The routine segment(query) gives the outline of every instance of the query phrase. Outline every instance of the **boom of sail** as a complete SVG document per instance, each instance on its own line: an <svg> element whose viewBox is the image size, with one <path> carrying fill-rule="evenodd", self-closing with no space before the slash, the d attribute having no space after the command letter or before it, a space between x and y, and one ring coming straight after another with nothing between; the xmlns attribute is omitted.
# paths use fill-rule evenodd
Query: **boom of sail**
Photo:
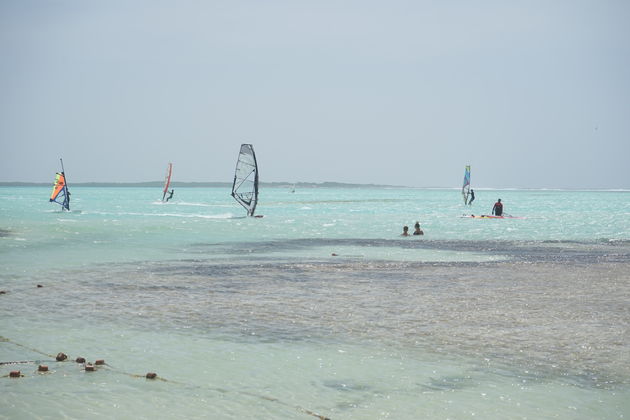
<svg viewBox="0 0 630 420"><path fill-rule="evenodd" d="M258 199L258 191L259 177L257 163L253 147L251 144L242 144L240 150L237 161L235 172L233 185L231 194L237 202L243 206L247 211L247 216L254 216L254 214Z"/></svg>
<svg viewBox="0 0 630 420"><path fill-rule="evenodd" d="M462 193L465 205L468 204L468 200L470 195L470 178L471 176L470 165L465 166L465 172L463 184L462 189Z"/></svg>
<svg viewBox="0 0 630 420"><path fill-rule="evenodd" d="M56 173L55 181L51 195L49 201L54 202L62 206L62 210L70 211L70 195L67 183L62 159L60 159L62 171Z"/></svg>
<svg viewBox="0 0 630 420"><path fill-rule="evenodd" d="M162 201L166 201L166 195L170 186L172 173L172 163L169 162L167 166L163 191L163 196Z"/></svg>

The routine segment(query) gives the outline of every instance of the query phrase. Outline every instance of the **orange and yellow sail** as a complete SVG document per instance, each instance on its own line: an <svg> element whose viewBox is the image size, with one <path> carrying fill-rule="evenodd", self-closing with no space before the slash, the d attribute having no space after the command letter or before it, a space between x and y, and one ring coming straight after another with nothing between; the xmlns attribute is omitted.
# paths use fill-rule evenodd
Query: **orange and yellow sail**
<svg viewBox="0 0 630 420"><path fill-rule="evenodd" d="M61 167L62 171L56 173L55 181L52 192L50 198L49 202L54 202L62 206L63 209L70 211L70 193L68 189L67 181L64 170L63 165L63 161L64 160L60 159Z"/></svg>
<svg viewBox="0 0 630 420"><path fill-rule="evenodd" d="M62 191L66 185L65 178L64 174L60 173L56 173L55 183L51 194L50 201L54 201Z"/></svg>

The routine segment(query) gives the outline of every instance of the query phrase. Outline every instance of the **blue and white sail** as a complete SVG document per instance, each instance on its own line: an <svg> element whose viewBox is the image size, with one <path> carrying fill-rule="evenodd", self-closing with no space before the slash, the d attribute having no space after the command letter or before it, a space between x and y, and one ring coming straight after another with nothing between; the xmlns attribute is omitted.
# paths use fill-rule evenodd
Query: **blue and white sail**
<svg viewBox="0 0 630 420"><path fill-rule="evenodd" d="M470 203L468 202L470 195L470 184L471 174L470 165L465 166L465 172L463 184L462 189L462 194L464 202L465 205Z"/></svg>

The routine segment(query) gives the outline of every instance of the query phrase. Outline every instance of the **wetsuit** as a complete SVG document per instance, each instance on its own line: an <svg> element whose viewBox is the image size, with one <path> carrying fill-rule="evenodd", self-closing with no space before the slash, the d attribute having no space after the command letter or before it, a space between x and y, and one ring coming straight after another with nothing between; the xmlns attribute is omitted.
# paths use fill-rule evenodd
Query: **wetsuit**
<svg viewBox="0 0 630 420"><path fill-rule="evenodd" d="M496 202L494 205L492 212L494 216L501 216L503 211L503 204L500 202Z"/></svg>

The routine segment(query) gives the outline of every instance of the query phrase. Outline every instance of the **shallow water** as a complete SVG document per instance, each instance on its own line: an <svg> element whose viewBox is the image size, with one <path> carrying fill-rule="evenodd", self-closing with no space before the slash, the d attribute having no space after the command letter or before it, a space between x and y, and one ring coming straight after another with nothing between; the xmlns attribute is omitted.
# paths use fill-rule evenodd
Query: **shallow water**
<svg viewBox="0 0 630 420"><path fill-rule="evenodd" d="M629 192L477 191L478 199L499 194L512 213L525 219L484 220L460 218L469 209L457 204L456 190L313 190L290 193L282 189L266 191L259 209L264 219L246 219L222 189L177 189L174 204L157 203L153 189L74 188L72 201L80 212L59 213L46 203L47 188L1 188L0 206L3 216L0 252L4 268L0 282L0 362L28 362L0 365L0 377L19 368L23 378L0 378L0 418L318 418L540 418L580 419L629 417L630 409L630 198ZM108 363L94 372L85 372L78 363L53 361L58 351ZM399 238L400 226L421 220L425 237ZM39 363L48 364L51 373L36 373ZM146 372L158 372L158 380L144 379ZM538 206L546 209L544 216L535 211Z"/></svg>

